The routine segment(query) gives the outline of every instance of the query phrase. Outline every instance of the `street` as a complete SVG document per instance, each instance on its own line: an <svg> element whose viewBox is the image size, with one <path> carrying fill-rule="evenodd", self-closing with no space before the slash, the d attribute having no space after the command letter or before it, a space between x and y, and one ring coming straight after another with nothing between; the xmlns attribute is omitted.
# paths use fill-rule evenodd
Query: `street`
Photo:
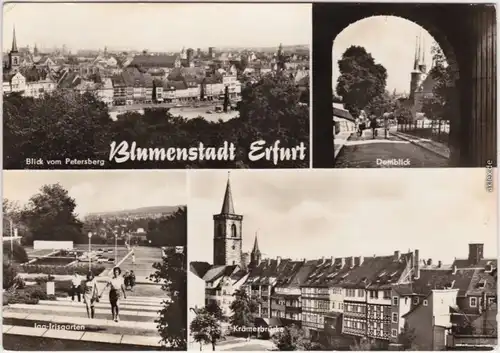
<svg viewBox="0 0 500 353"><path fill-rule="evenodd" d="M383 129L378 129L378 136L373 140L372 130L365 130L363 136L359 137L355 134L347 141L337 157L334 166L337 168L372 168L395 167L390 165L380 165L380 161L397 160L409 160L409 164L396 167L420 167L424 168L443 167L448 167L448 160L434 153L400 138L390 135L385 140Z"/></svg>

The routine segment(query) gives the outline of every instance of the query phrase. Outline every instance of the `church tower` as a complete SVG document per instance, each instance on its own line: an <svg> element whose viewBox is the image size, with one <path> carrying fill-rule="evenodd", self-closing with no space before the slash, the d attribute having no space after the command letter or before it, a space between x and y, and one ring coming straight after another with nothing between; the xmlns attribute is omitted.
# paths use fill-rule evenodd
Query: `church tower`
<svg viewBox="0 0 500 353"><path fill-rule="evenodd" d="M424 62L425 58L425 49L421 45L421 37L420 35L416 37L415 57L413 69L411 73L410 92L409 98L413 103L414 99L415 93L420 86L423 81L425 77L426 71L426 66Z"/></svg>
<svg viewBox="0 0 500 353"><path fill-rule="evenodd" d="M9 65L10 73L15 73L19 71L20 61L20 55L18 51L16 36L15 27L13 29L13 35L11 51L9 53Z"/></svg>
<svg viewBox="0 0 500 353"><path fill-rule="evenodd" d="M243 266L242 255L242 224L243 216L235 213L230 183L229 174L221 211L219 214L213 216L214 224L214 265L236 265Z"/></svg>
<svg viewBox="0 0 500 353"><path fill-rule="evenodd" d="M251 258L249 268L252 269L258 267L261 261L261 253L259 249L258 242L257 234L256 234L254 242L254 245L250 256Z"/></svg>

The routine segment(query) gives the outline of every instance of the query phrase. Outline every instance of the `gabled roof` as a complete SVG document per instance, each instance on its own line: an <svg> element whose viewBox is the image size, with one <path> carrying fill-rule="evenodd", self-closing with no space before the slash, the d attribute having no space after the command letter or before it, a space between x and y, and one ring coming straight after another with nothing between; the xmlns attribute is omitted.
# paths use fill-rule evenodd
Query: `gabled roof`
<svg viewBox="0 0 500 353"><path fill-rule="evenodd" d="M202 279L206 282L212 282L224 276L231 276L238 266L234 265L227 266L223 265L220 265L216 266L212 266L206 273Z"/></svg>
<svg viewBox="0 0 500 353"><path fill-rule="evenodd" d="M412 283L413 292L418 295L426 296L430 294L433 289L444 289L448 288L453 289L459 289L458 296L465 296L473 277L475 270L458 270L453 275L453 271L448 269L421 269L419 278L414 280Z"/></svg>
<svg viewBox="0 0 500 353"><path fill-rule="evenodd" d="M132 66L135 65L147 68L154 67L164 67L173 68L178 57L175 55L136 55L133 59L128 66Z"/></svg>
<svg viewBox="0 0 500 353"><path fill-rule="evenodd" d="M211 267L211 265L207 262L191 262L190 265L190 271L194 274L200 278L203 278L208 271Z"/></svg>
<svg viewBox="0 0 500 353"><path fill-rule="evenodd" d="M452 265L457 267L457 269L478 268L484 268L490 263L495 267L497 267L497 259L495 258L492 258L488 259L482 259L477 263L473 263L471 260L467 259L455 259L455 260Z"/></svg>

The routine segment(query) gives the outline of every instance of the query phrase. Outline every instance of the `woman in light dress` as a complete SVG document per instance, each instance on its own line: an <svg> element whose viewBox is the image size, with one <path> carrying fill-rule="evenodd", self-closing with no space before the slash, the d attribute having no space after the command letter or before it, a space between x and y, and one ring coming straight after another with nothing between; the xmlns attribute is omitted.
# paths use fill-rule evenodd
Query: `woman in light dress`
<svg viewBox="0 0 500 353"><path fill-rule="evenodd" d="M110 305L111 303L112 318L115 322L119 322L119 300L122 292L125 300L126 298L126 294L123 277L121 275L122 271L118 266L113 269L113 275L106 285L106 286L100 296L101 298L103 293L106 288L110 287L109 297Z"/></svg>
<svg viewBox="0 0 500 353"><path fill-rule="evenodd" d="M83 299L86 307L88 318L95 318L95 302L98 302L99 295L98 292L97 282L92 272L89 272L83 285Z"/></svg>

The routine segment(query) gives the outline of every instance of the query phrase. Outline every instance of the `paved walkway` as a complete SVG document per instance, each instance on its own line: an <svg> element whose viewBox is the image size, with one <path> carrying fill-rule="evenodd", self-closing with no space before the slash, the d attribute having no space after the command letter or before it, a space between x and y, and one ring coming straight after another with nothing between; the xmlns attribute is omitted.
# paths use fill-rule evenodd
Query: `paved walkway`
<svg viewBox="0 0 500 353"><path fill-rule="evenodd" d="M38 305L18 304L13 304L3 308L3 331L4 337L10 335L43 338L51 338L78 341L107 343L153 347L158 347L160 340L155 321L162 307L162 298L150 297L129 296L120 301L120 315L121 321L117 323L110 320L111 316L109 300L104 297L96 305L96 318L88 319L84 303L73 302L68 298L61 298L56 301L40 301Z"/></svg>
<svg viewBox="0 0 500 353"><path fill-rule="evenodd" d="M215 348L216 351L231 351L235 350L242 351L260 351L271 350L275 348L274 343L270 340L254 339L246 340L245 338L233 337L228 337L228 340L223 340L218 343ZM199 343L191 342L189 349L190 351L195 350L199 350ZM203 351L211 351L213 347L209 344L203 344Z"/></svg>
<svg viewBox="0 0 500 353"><path fill-rule="evenodd" d="M371 130L365 130L364 135L360 138L354 133L344 145L337 157L335 163L335 168L354 168L421 167L427 168L436 167L448 167L448 159L416 144L409 140L395 135L391 132L386 140L384 136L383 129L379 129L378 135L374 140Z"/></svg>

